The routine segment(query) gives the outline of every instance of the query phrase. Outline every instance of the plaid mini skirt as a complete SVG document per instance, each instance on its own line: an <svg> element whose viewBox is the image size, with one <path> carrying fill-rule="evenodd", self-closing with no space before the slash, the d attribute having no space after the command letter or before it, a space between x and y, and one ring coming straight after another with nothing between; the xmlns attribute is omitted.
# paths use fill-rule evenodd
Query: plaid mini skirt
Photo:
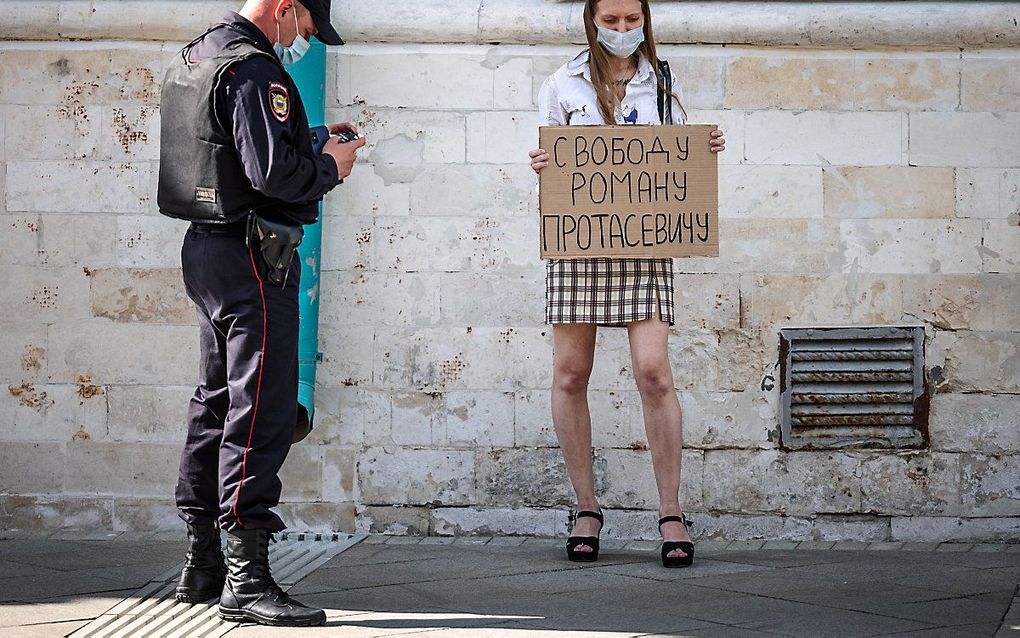
<svg viewBox="0 0 1020 638"><path fill-rule="evenodd" d="M580 259L556 259L547 261L546 292L546 324L584 323L618 327L636 321L659 318L674 326L674 283L672 258L584 258Z"/></svg>

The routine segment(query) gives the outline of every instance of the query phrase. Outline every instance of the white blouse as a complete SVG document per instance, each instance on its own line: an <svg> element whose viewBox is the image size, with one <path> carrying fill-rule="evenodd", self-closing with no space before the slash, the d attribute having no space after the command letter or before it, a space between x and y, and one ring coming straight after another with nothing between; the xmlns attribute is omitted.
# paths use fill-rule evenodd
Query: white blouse
<svg viewBox="0 0 1020 638"><path fill-rule="evenodd" d="M585 50L572 60L561 67L544 81L539 92L539 126L576 125L601 125L606 123L599 110L597 96L591 80L589 63L589 51ZM660 124L657 101L657 86L652 64L641 54L637 71L626 87L625 95L615 114L616 124ZM673 100L673 121L680 125L685 123L683 111L677 101ZM682 91L675 74L671 72L673 93L683 99Z"/></svg>

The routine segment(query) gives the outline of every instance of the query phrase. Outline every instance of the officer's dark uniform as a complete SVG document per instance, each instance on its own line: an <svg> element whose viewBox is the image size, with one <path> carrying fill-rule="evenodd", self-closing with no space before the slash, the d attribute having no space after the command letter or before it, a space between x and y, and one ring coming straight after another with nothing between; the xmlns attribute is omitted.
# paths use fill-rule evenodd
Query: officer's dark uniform
<svg viewBox="0 0 1020 638"><path fill-rule="evenodd" d="M295 225L314 223L320 198L337 184L337 167L332 157L313 153L306 115L295 84L283 68L265 34L245 17L232 13L173 58L163 89L159 207L164 214L192 221L181 252L186 292L197 306L201 348L200 381L189 407L189 430L181 461L176 499L182 518L189 523L219 522L219 528L282 530L286 526L270 508L277 506L282 486L277 474L287 455L296 419L299 262L295 258L284 287L267 282L259 253L245 242L246 218L253 209L266 218Z"/></svg>

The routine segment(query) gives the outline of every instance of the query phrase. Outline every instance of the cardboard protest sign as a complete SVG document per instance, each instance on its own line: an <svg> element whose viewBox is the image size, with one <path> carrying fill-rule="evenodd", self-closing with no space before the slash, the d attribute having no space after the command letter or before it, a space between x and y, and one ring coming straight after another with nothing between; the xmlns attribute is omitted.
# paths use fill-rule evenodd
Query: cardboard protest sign
<svg viewBox="0 0 1020 638"><path fill-rule="evenodd" d="M539 145L550 154L550 164L540 172L540 250L542 259L589 257L667 257L718 256L718 167L716 154L710 152L710 134L716 125L642 126L606 126L540 127Z"/></svg>

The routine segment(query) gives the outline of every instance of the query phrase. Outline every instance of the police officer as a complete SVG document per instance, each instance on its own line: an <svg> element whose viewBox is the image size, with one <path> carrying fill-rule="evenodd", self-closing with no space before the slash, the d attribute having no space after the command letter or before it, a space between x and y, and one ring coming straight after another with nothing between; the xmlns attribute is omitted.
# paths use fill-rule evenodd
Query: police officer
<svg viewBox="0 0 1020 638"><path fill-rule="evenodd" d="M180 514L187 524L190 543L176 598L193 603L220 596L219 614L224 619L282 626L321 625L326 614L291 599L272 579L267 553L271 535L284 529L284 523L274 511L282 489L278 473L289 451L297 415L298 260L293 257L304 225L315 222L320 199L350 173L363 139L345 142L332 136L319 154L313 150L307 118L295 84L283 66L299 60L313 35L329 46L344 43L330 23L330 0L248 0L239 12L230 14L174 56L163 83L161 108L162 128L158 202L161 213L191 222L181 253L185 288L198 310L201 355L199 384L189 406L189 427L175 495ZM331 134L357 134L352 124L331 125ZM220 529L227 533L226 559L220 549Z"/></svg>

